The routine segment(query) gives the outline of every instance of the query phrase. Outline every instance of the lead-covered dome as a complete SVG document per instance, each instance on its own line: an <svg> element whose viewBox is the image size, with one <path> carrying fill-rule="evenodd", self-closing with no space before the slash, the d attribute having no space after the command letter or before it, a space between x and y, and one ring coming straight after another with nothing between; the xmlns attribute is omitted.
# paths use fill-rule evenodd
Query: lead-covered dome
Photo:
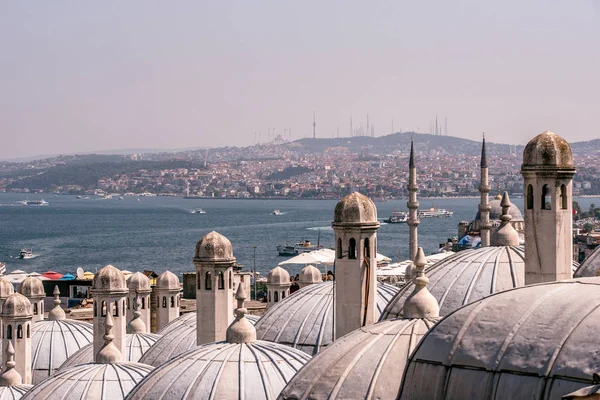
<svg viewBox="0 0 600 400"><path fill-rule="evenodd" d="M214 231L212 231L200 239L197 244L195 250L195 258L200 262L205 261L212 262L210 261L231 262L235 261L235 256L234 258L231 242L226 237Z"/></svg>
<svg viewBox="0 0 600 400"><path fill-rule="evenodd" d="M353 192L340 200L335 207L334 216L334 224L342 224L347 223L351 224L362 223L377 223L377 210L375 204L367 197L357 192Z"/></svg>
<svg viewBox="0 0 600 400"><path fill-rule="evenodd" d="M579 267L574 274L574 277L589 277L600 276L600 245L590 254L588 256Z"/></svg>
<svg viewBox="0 0 600 400"><path fill-rule="evenodd" d="M1 277L0 278L0 299L5 299L9 296L14 293L14 288L13 284L9 281Z"/></svg>
<svg viewBox="0 0 600 400"><path fill-rule="evenodd" d="M92 291L103 292L108 292L112 291L119 292L126 292L128 290L124 274L118 269L111 265L107 265L98 271L94 276L92 284Z"/></svg>
<svg viewBox="0 0 600 400"><path fill-rule="evenodd" d="M15 386L6 386L0 387L0 400L17 400L21 398L29 390L34 386L30 385L22 384Z"/></svg>
<svg viewBox="0 0 600 400"><path fill-rule="evenodd" d="M21 283L19 287L19 292L23 295L28 298L42 298L46 297L45 292L42 281L35 277L30 276L24 279Z"/></svg>
<svg viewBox="0 0 600 400"><path fill-rule="evenodd" d="M81 349L87 346L92 346L93 338L93 325L87 322L65 319L60 320L42 320L32 324L32 333L31 340L32 354L31 358L32 366L32 380L33 384L37 384L51 375L63 365L67 360Z"/></svg>
<svg viewBox="0 0 600 400"><path fill-rule="evenodd" d="M433 327L425 336L410 358L401 389L400 399L465 399L469 398L504 399L559 399L564 395L592 384L592 375L600 370L600 337L597 333L600 329L600 278L580 278L580 279L527 286L495 294L456 310Z"/></svg>
<svg viewBox="0 0 600 400"><path fill-rule="evenodd" d="M334 321L333 316L333 281L308 286L299 290L280 302L273 305L260 319L256 324L257 339L280 343L301 350L311 355L317 354L322 348L332 343L334 339L333 328ZM398 291L397 287L391 285L377 283L377 305L376 318L381 313L388 302Z"/></svg>
<svg viewBox="0 0 600 400"><path fill-rule="evenodd" d="M151 292L151 288L149 278L141 272L136 272L128 277L126 281L128 289L131 292L147 293Z"/></svg>
<svg viewBox="0 0 600 400"><path fill-rule="evenodd" d="M118 363L105 364L89 363L59 371L51 377L36 385L21 398L25 400L50 399L72 400L91 399L104 399L117 400L124 399L133 388L154 368L141 363L120 362Z"/></svg>
<svg viewBox="0 0 600 400"><path fill-rule="evenodd" d="M490 215L489 217L490 221L499 221L502 215L501 198L499 199L495 199L489 202L490 210ZM508 214L512 217L511 221L512 223L519 222L524 222L524 219L520 210L518 206L513 203L512 202L508 210ZM481 221L481 215L480 211L478 211L475 218L475 221Z"/></svg>
<svg viewBox="0 0 600 400"><path fill-rule="evenodd" d="M178 291L180 288L180 283L178 277L170 271L165 271L159 275L156 280L156 284L155 285L156 289L163 289L173 291Z"/></svg>
<svg viewBox="0 0 600 400"><path fill-rule="evenodd" d="M273 284L288 285L290 284L290 276L288 272L284 269L278 266L268 272L267 279L267 283Z"/></svg>
<svg viewBox="0 0 600 400"><path fill-rule="evenodd" d="M553 132L547 130L530 140L524 149L522 169L543 167L561 168L574 169L573 163L572 152L571 148L567 141Z"/></svg>

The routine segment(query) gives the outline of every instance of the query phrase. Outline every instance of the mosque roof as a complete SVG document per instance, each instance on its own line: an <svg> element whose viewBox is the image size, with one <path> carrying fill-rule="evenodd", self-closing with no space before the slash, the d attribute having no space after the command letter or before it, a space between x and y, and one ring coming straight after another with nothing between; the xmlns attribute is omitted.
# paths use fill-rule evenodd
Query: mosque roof
<svg viewBox="0 0 600 400"><path fill-rule="evenodd" d="M32 366L32 380L33 384L37 384L51 375L63 365L68 359L79 351L82 347L91 346L93 341L93 327L91 323L67 319L61 320L42 320L32 324L32 334L31 338L32 354L31 358Z"/></svg>
<svg viewBox="0 0 600 400"><path fill-rule="evenodd" d="M501 199L495 199L490 201L489 200L490 211L490 215L489 217L490 221L500 220L502 215ZM523 222L524 219L520 210L518 206L513 203L511 203L508 211L510 216L512 217L511 222ZM480 211L478 211L475 218L476 221L481 221L481 216Z"/></svg>
<svg viewBox="0 0 600 400"><path fill-rule="evenodd" d="M265 340L287 345L301 350L311 355L317 354L321 348L333 342L333 283L329 281L321 283L310 285L299 290L269 309L256 324L257 336L258 340ZM376 318L381 313L388 302L398 291L397 287L391 285L377 283L377 307Z"/></svg>
<svg viewBox="0 0 600 400"><path fill-rule="evenodd" d="M584 260L574 274L575 277L591 277L600 275L600 245Z"/></svg>
<svg viewBox="0 0 600 400"><path fill-rule="evenodd" d="M25 393L33 387L32 385L21 384L16 386L4 386L0 387L0 400L17 400L21 398Z"/></svg>
<svg viewBox="0 0 600 400"><path fill-rule="evenodd" d="M426 398L431 399L480 398L493 399L531 398L555 399L594 383L592 374L600 370L600 336L596 334L600 328L600 278L579 278L579 279L526 286L494 294L456 310L443 319L428 332L410 358L401 389L400 399Z"/></svg>

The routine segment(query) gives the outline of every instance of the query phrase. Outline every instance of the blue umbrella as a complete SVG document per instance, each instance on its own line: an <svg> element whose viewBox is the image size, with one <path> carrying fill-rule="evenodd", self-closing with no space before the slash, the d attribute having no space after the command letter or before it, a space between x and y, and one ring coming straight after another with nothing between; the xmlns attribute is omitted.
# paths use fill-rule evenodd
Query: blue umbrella
<svg viewBox="0 0 600 400"><path fill-rule="evenodd" d="M76 277L68 273L64 275L62 275L64 276L59 279L61 280L74 280L75 278Z"/></svg>

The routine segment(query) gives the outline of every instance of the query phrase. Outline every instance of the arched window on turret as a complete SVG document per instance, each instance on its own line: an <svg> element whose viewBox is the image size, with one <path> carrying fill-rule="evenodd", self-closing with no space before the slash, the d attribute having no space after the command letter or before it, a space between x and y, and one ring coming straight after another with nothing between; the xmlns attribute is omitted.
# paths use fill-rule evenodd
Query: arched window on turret
<svg viewBox="0 0 600 400"><path fill-rule="evenodd" d="M201 288L201 274L197 272L197 290L200 290Z"/></svg>
<svg viewBox="0 0 600 400"><path fill-rule="evenodd" d="M211 272L206 272L205 277L205 290L212 290L212 281Z"/></svg>
<svg viewBox="0 0 600 400"><path fill-rule="evenodd" d="M23 332L22 325L18 325L17 328L17 339L22 339L23 337Z"/></svg>
<svg viewBox="0 0 600 400"><path fill-rule="evenodd" d="M285 291L282 291L281 297L283 301L284 297L285 299Z"/></svg>
<svg viewBox="0 0 600 400"><path fill-rule="evenodd" d="M356 240L353 238L352 237L349 241L349 245L348 258L351 259L356 259Z"/></svg>
<svg viewBox="0 0 600 400"><path fill-rule="evenodd" d="M37 303L33 303L33 314L36 315L38 314L38 308Z"/></svg>
<svg viewBox="0 0 600 400"><path fill-rule="evenodd" d="M122 315L126 315L126 312L125 303L126 302L122 301Z"/></svg>
<svg viewBox="0 0 600 400"><path fill-rule="evenodd" d="M8 325L7 328L6 338L9 339L13 339L12 330L12 326L10 325Z"/></svg>
<svg viewBox="0 0 600 400"><path fill-rule="evenodd" d="M94 303L94 307L93 305L94 311L94 317L97 317L98 315L97 308L98 310L98 304Z"/></svg>
<svg viewBox="0 0 600 400"><path fill-rule="evenodd" d="M279 300L279 295L278 291L275 291L274 294L274 302L278 302Z"/></svg>
<svg viewBox="0 0 600 400"><path fill-rule="evenodd" d="M163 296L162 303L162 308L167 308L167 300L166 296Z"/></svg>
<svg viewBox="0 0 600 400"><path fill-rule="evenodd" d="M337 257L338 259L342 259L343 257L342 242L341 238L338 238L337 249Z"/></svg>
<svg viewBox="0 0 600 400"><path fill-rule="evenodd" d="M551 210L551 195L549 186L546 183L542 188L541 204L541 208L544 210Z"/></svg>
<svg viewBox="0 0 600 400"><path fill-rule="evenodd" d="M146 305L145 298L146 297L142 297L141 302L141 309L145 309L145 303Z"/></svg>
<svg viewBox="0 0 600 400"><path fill-rule="evenodd" d="M221 270L218 274L218 289L221 290L225 289L224 276L224 274Z"/></svg>
<svg viewBox="0 0 600 400"><path fill-rule="evenodd" d="M113 310L113 314L111 314L115 317L118 317L119 315L119 306L118 301L115 301L114 303Z"/></svg>
<svg viewBox="0 0 600 400"><path fill-rule="evenodd" d="M26 326L27 330L27 338L30 338L30 326L29 322Z"/></svg>
<svg viewBox="0 0 600 400"><path fill-rule="evenodd" d="M368 238L367 237L364 241L364 256L365 258L369 258L370 256L370 243Z"/></svg>
<svg viewBox="0 0 600 400"><path fill-rule="evenodd" d="M527 200L527 209L533 209L534 205L534 200L533 187L530 183L527 188L526 198Z"/></svg>
<svg viewBox="0 0 600 400"><path fill-rule="evenodd" d="M232 289L232 284L233 280L232 277L232 273L233 272L229 271L229 289Z"/></svg>
<svg viewBox="0 0 600 400"><path fill-rule="evenodd" d="M107 312L107 308L106 301L104 301L102 302L101 311L101 317L105 317Z"/></svg>
<svg viewBox="0 0 600 400"><path fill-rule="evenodd" d="M567 190L566 185L562 184L560 189L561 203L561 209L568 209Z"/></svg>
<svg viewBox="0 0 600 400"><path fill-rule="evenodd" d="M271 302L271 293L269 290L268 295L268 302Z"/></svg>
<svg viewBox="0 0 600 400"><path fill-rule="evenodd" d="M128 297L127 296L126 301L127 309L130 309L130 298Z"/></svg>
<svg viewBox="0 0 600 400"><path fill-rule="evenodd" d="M175 297L173 296L171 296L171 308L174 308L175 306Z"/></svg>

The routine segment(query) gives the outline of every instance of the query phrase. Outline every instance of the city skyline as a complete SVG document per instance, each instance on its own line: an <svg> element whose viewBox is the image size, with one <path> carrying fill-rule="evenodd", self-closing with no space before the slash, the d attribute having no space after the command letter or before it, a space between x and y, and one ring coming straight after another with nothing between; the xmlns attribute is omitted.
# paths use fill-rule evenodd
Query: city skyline
<svg viewBox="0 0 600 400"><path fill-rule="evenodd" d="M405 2L366 4L359 2L309 2L282 4L266 1L224 4L182 2L177 4L145 3L143 8L134 3L74 4L59 3L45 4L7 3L0 5L0 32L5 50L0 56L0 75L5 83L0 95L2 138L0 160L48 154L70 154L129 148L169 149L254 144L259 133L263 143L271 132L295 139L313 136L313 127L318 138L347 137L362 125L365 135L381 136L396 131L429 133L437 114L439 128L453 136L478 140L483 130L491 142L525 145L525 139L550 128L572 142L598 138L595 114L598 107L600 56L589 49L598 48L600 10L599 1L578 1L567 3L533 1L504 3L500 6L469 1L416 4Z"/></svg>

